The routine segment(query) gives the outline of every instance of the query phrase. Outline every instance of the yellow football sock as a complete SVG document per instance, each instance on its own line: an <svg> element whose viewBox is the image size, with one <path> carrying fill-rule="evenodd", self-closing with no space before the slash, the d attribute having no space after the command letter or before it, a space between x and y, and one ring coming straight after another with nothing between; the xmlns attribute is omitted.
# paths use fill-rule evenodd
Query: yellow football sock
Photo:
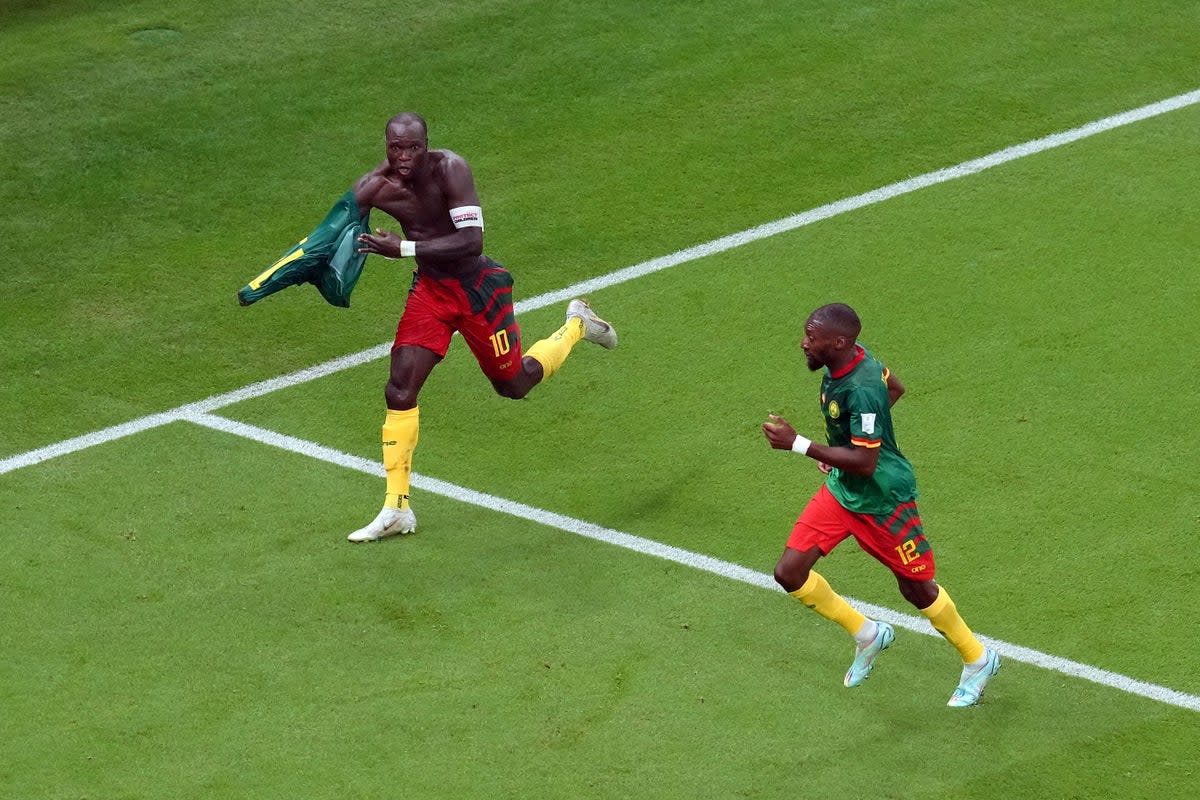
<svg viewBox="0 0 1200 800"><path fill-rule="evenodd" d="M419 431L419 406L406 410L388 410L382 430L383 462L386 472L386 484L385 507L404 509L408 507L412 455L417 444Z"/></svg>
<svg viewBox="0 0 1200 800"><path fill-rule="evenodd" d="M935 629L939 631L960 653L964 662L968 664L976 662L984 655L984 647L973 634L958 613L955 605L944 588L939 585L939 593L937 598L932 604L921 611L930 621Z"/></svg>
<svg viewBox="0 0 1200 800"><path fill-rule="evenodd" d="M525 355L538 361L543 366L543 379L548 379L558 370L566 359L574 345L582 338L584 331L584 325L583 320L577 317L572 317L552 335L535 343L526 351Z"/></svg>
<svg viewBox="0 0 1200 800"><path fill-rule="evenodd" d="M865 624L867 618L855 609L843 598L833 591L829 583L818 572L810 570L809 577L801 588L789 593L798 600L824 617L838 623L852 636Z"/></svg>

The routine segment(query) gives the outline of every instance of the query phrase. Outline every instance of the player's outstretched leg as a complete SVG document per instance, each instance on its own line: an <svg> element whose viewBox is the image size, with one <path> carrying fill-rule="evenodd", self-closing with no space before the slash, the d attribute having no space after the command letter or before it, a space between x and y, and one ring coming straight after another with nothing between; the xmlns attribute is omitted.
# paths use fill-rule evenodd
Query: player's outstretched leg
<svg viewBox="0 0 1200 800"><path fill-rule="evenodd" d="M534 361L541 366L540 371L531 372L527 365L524 375L519 375L517 380L500 383L493 381L498 391L505 396L516 398L524 397L533 386L555 374L565 361L573 348L581 339L596 343L607 349L615 348L617 344L617 335L612 325L598 317L585 299L572 299L568 305L564 324L550 336L534 343L525 353L525 359Z"/></svg>
<svg viewBox="0 0 1200 800"><path fill-rule="evenodd" d="M598 344L607 349L614 349L617 345L617 335L612 325L595 314L586 299L578 298L570 301L567 308L566 317L568 321L574 318L580 319L584 324L583 340Z"/></svg>
<svg viewBox="0 0 1200 800"><path fill-rule="evenodd" d="M384 507L373 521L367 525L353 532L347 537L349 542L362 542L375 541L389 536L415 532L416 528L416 519L411 507L401 508Z"/></svg>

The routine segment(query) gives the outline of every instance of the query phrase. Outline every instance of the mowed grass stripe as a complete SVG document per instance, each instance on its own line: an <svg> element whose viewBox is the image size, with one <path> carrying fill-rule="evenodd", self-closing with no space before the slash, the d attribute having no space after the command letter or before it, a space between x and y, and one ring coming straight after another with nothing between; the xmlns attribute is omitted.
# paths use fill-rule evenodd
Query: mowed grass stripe
<svg viewBox="0 0 1200 800"><path fill-rule="evenodd" d="M1192 91L1021 144L1008 147L985 156L908 179L634 265L515 303L517 313L530 311L715 254L928 187L978 173L994 167L1114 129L1200 103L1200 89ZM389 342L304 369L162 412L147 416L0 460L0 475L182 419L310 381L384 357L391 351Z"/></svg>
<svg viewBox="0 0 1200 800"><path fill-rule="evenodd" d="M539 508L474 490L413 472L412 484L423 491L523 519L567 532L691 567L768 590L781 591L772 576L732 563ZM1007 659L1029 664L1176 707L1200 712L1200 697L979 634L980 639ZM378 462L349 454L309 441L207 413L192 413L183 418L200 425L380 478L385 478L384 468ZM848 601L863 613L873 618L886 621L910 631L935 637L939 635L924 618L899 613L891 609L848 597Z"/></svg>

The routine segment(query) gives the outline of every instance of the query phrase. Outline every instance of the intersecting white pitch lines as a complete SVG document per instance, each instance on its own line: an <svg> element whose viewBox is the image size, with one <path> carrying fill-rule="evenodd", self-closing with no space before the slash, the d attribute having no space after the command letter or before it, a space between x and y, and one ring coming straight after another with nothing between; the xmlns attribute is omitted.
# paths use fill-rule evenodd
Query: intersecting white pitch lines
<svg viewBox="0 0 1200 800"><path fill-rule="evenodd" d="M1200 89L1008 148L957 165L914 177L597 277L514 304L517 314L543 307L719 253L927 187L954 180L1107 131L1200 103ZM390 342L279 377L6 458L0 460L0 475L178 421L187 421L383 478L384 472L380 464L296 438L220 417L211 412L236 403L317 379L383 357L390 353ZM772 577L734 564L414 473L411 481L418 489L489 509L764 588L778 590ZM1200 697L981 635L981 640L1010 660L1024 662L1185 709L1200 711ZM862 613L916 632L937 635L927 621L849 598Z"/></svg>

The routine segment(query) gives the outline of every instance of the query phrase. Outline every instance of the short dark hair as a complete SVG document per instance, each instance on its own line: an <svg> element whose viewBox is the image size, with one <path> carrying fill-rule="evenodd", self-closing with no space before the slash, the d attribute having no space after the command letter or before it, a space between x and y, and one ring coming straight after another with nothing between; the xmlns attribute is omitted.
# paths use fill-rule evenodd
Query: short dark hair
<svg viewBox="0 0 1200 800"><path fill-rule="evenodd" d="M832 303L820 307L813 311L809 318L814 323L842 335L856 339L861 331L861 321L854 309L844 303Z"/></svg>

